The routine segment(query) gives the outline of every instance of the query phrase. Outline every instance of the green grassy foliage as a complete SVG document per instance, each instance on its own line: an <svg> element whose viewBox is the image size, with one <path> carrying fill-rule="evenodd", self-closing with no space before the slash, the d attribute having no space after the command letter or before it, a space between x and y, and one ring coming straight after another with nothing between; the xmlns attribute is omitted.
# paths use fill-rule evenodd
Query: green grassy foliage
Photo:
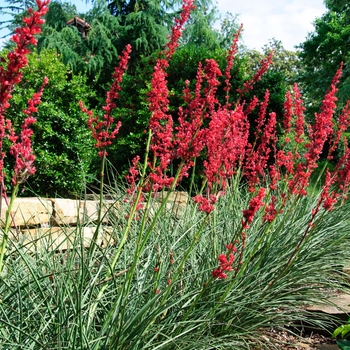
<svg viewBox="0 0 350 350"><path fill-rule="evenodd" d="M242 210L247 207L249 195L234 181L212 216L206 218L190 201L176 213L170 201L162 210L159 200L151 199L148 207L137 213L139 220L133 220L125 244L120 245L131 204L123 203L124 189L110 189L109 197L118 202L107 214L111 226L109 230L110 244L102 247L96 246L91 255L82 245L83 226L74 228L73 236L69 236L69 229L64 227L66 238L72 241L72 249L66 252L52 251L50 235L42 248L30 253L20 242L11 241L0 288L0 342L3 349L200 349L251 349L260 344L270 350L272 345L262 343L261 330L272 327L280 329L302 322L329 329L333 326L332 320L315 314L310 318L304 306L308 304L326 302L330 291L344 286L342 268L348 259L349 243L348 234L348 216L349 204L335 208L333 212L320 212L312 229L297 251L294 251L308 227L311 217L311 210L317 203L317 195L291 199L283 209L283 213L272 223L263 223L260 215L247 232L247 245L243 252L242 266L235 272L242 247L238 243L235 267L225 280L212 279L211 272L218 265L217 256L224 251L226 242L234 242L241 226ZM119 254L113 271L109 271L115 254ZM107 234L106 226L100 226L100 234Z"/></svg>

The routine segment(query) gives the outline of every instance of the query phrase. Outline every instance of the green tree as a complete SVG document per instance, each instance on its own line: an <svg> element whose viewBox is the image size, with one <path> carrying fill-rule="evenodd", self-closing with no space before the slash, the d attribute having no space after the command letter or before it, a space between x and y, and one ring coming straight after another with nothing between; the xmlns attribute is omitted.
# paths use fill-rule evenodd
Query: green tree
<svg viewBox="0 0 350 350"><path fill-rule="evenodd" d="M300 55L301 64L303 68L299 79L302 84L309 105L311 105L310 113L311 117L319 107L325 92L329 89L333 76L343 61L344 65L343 77L339 86L339 91L338 96L340 100L340 108L350 97L350 4L348 1L326 1L328 11L321 17L316 19L314 23L314 32L310 33L305 41L299 46L301 50Z"/></svg>
<svg viewBox="0 0 350 350"><path fill-rule="evenodd" d="M186 45L188 44L198 46L205 46L208 50L218 49L220 45L219 31L213 28L215 23L219 18L219 14L216 8L211 6L211 1L205 0L196 0L196 9L192 11L189 23L185 27L181 40L182 45Z"/></svg>
<svg viewBox="0 0 350 350"><path fill-rule="evenodd" d="M349 0L325 0L326 7L332 10L336 10L338 11L342 10L343 7L347 5L348 1Z"/></svg>
<svg viewBox="0 0 350 350"><path fill-rule="evenodd" d="M196 8L192 11L190 19L185 28L180 41L180 46L189 45L201 46L206 48L211 51L216 50L220 48L227 49L231 46L233 35L237 32L238 28L237 17L228 12L222 17L215 4L214 6L212 0L197 0L195 3Z"/></svg>
<svg viewBox="0 0 350 350"><path fill-rule="evenodd" d="M117 18L119 24L118 41L116 47L118 52L121 52L127 44L131 44L132 48L131 58L129 61L129 71L134 71L140 60L141 56L147 57L153 53L162 49L167 40L166 38L170 31L170 27L173 22L174 15L177 9L182 2L181 0L118 0L110 1L106 0L111 14Z"/></svg>
<svg viewBox="0 0 350 350"><path fill-rule="evenodd" d="M86 84L86 78L80 75L74 75L68 72L66 67L55 52L45 50L38 54L34 52L29 55L29 64L23 71L23 79L15 88L11 101L11 107L8 112L8 116L17 128L21 125L23 117L22 111L25 107L28 100L39 88L45 76L49 77L49 83L45 88L37 115L37 121L33 127L34 133L33 142L34 152L36 156L36 173L28 179L27 184L29 192L25 191L24 195L34 192L38 194L51 196L58 195L66 196L80 193L84 188L86 181L91 182L93 178L89 172L91 163L95 154L92 138L86 124L86 116L81 111L78 103L80 99L86 103L94 94ZM8 172L12 168L12 164L8 162ZM12 161L9 156L8 161Z"/></svg>
<svg viewBox="0 0 350 350"><path fill-rule="evenodd" d="M10 30L9 35L13 33L14 29L18 27L21 23L24 15L27 11L28 8L36 8L36 0L5 0L7 6L0 6L0 15L4 16L5 20L0 20L0 30L5 28ZM8 20L8 16L10 16Z"/></svg>
<svg viewBox="0 0 350 350"><path fill-rule="evenodd" d="M74 73L82 73L88 76L90 86L103 92L103 84L110 81L113 68L118 63L118 52L117 45L118 41L119 25L117 19L111 15L107 8L105 3L99 2L88 13L79 15L87 23L86 30L84 37L75 25L67 25L67 21L73 18L76 14L75 7L68 4L53 1L50 5L43 31L39 38L38 47L39 52L46 49L54 50L61 55L62 62L70 67Z"/></svg>

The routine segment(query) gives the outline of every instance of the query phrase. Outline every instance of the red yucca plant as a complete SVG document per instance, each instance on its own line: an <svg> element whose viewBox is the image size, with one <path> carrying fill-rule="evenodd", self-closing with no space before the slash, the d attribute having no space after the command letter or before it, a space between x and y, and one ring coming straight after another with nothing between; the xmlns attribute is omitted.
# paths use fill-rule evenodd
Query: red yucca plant
<svg viewBox="0 0 350 350"><path fill-rule="evenodd" d="M256 194L251 200L248 208L242 212L242 226L239 234L235 233L234 243L241 239L241 251L238 266L242 263L243 251L245 246L246 232L259 209L263 208L265 221L272 222L277 214L282 212L283 203L290 196L305 195L310 176L316 167L325 143L329 140L331 153L335 150L349 124L349 109L347 105L339 118L339 126L333 139L333 123L336 87L341 75L342 67L338 71L324 100L320 113L315 115L315 124L306 126L304 122L302 97L296 84L286 96L284 119L282 123L285 131L283 138L286 145L290 141L289 134L294 130L294 145L304 144L305 154L299 154L297 147L291 151L285 151L285 146L277 150L276 113L266 114L269 97L269 90L261 102L255 97L250 101L245 101L243 95L252 89L272 63L273 52L264 60L256 74L239 89L237 101L230 101L231 73L241 28L234 37L233 43L227 54L227 66L223 74L214 59L206 60L204 67L199 63L195 88L191 92L187 81L183 93L184 107L179 107L176 126L169 110L169 104L166 69L176 48L184 25L188 19L193 5L193 0L184 0L181 16L176 19L169 42L157 59L151 81L151 89L148 97L150 114L149 141L144 166L139 165L140 158L136 155L127 178L131 186L128 191L135 204L129 223L133 219L136 211L141 208L145 193L155 194L164 189L174 190L194 165L197 157L204 155L204 173L205 181L201 193L193 198L199 209L208 215L212 212L219 197L223 195L232 176L240 172L246 180L249 190ZM38 1L38 12L29 11L31 16L24 20L26 27L18 29L12 39L18 47L8 55L8 64L6 68L1 67L1 118L0 142L6 138L13 142L9 152L16 157L13 179L15 197L19 186L35 169L33 163L35 158L31 149L30 137L33 133L29 127L35 120L32 115L40 101L43 88L30 100L20 137L16 136L11 124L4 116L10 100L13 86L21 80L20 69L27 63L28 43L35 44L34 34L40 33L41 16L46 13L48 1ZM114 81L107 95L103 118L96 117L81 104L81 108L89 117L88 125L96 142L102 162L102 178L104 174L104 163L108 147L118 133L121 123L112 116L131 49L129 44L123 53L113 76ZM337 201L345 198L349 186L348 163L348 147L332 174L327 170L325 185L317 207L314 211L315 217L322 206L330 211ZM248 117L255 108L259 108L258 118L255 123L255 142L249 142L249 132L251 128ZM283 200L281 209L277 207L276 191L278 182L282 179L287 185L285 192L279 194ZM216 96L222 75L225 80L226 101L222 105ZM3 196L7 199L4 184L4 162L5 152L0 153L0 174ZM169 165L176 160L180 163L174 176L170 176ZM6 243L4 237L0 257L0 267ZM102 204L103 181L101 181L101 208ZM227 254L232 255L232 241ZM274 160L273 165L267 165L272 156ZM221 276L216 268L212 275ZM227 267L222 259L220 264ZM267 186L267 176L271 179Z"/></svg>
<svg viewBox="0 0 350 350"><path fill-rule="evenodd" d="M45 78L41 89L28 101L28 108L22 112L26 115L19 136L15 132L11 120L6 119L6 111L10 106L11 94L15 85L21 81L22 76L21 69L25 67L28 63L27 56L30 52L28 45L36 45L37 41L34 36L41 32L41 25L45 22L42 18L48 10L49 0L37 0L38 11L28 10L29 16L23 19L24 26L16 29L14 34L11 39L16 45L15 49L7 54L7 60L3 66L0 66L0 183L1 193L0 200L4 198L8 207L5 222L5 226L0 247L0 272L2 272L4 255L5 254L8 237L9 226L11 221L11 211L14 200L18 193L19 185L26 181L28 177L35 172L34 162L35 158L31 145L31 136L34 134L30 127L36 120L32 114L37 112L37 107L40 103L44 87L49 81ZM8 199L4 182L5 176L4 161L6 154L4 147L4 142L7 138L10 142L10 154L15 157L15 162L12 179L13 188L10 201Z"/></svg>
<svg viewBox="0 0 350 350"><path fill-rule="evenodd" d="M259 81L272 63L273 52L261 62L261 67L251 79L243 84L242 89L238 89L238 99L231 102L231 70L237 50L238 40L242 26L234 37L233 43L227 54L227 66L223 74L213 59L206 60L205 65L199 64L194 91L191 91L187 80L183 93L184 107L178 107L176 124L169 110L169 95L166 70L177 45L183 27L188 18L193 5L193 0L184 0L181 17L176 20L169 43L159 55L155 65L148 96L150 116L149 127L149 135L145 160L141 166L139 156L134 157L127 179L130 185L128 192L134 209L129 217L129 224L135 217L135 212L143 207L146 193L154 195L165 189L173 191L184 177L188 177L190 169L194 166L196 158L200 156L204 158L204 184L200 193L193 198L199 209L208 215L212 212L219 197L224 195L228 184L233 176L239 173L245 179L248 188L253 196L247 209L242 212L242 223L240 231L235 233L232 241L228 245L227 261L219 256L220 268L214 268L213 277L224 278L224 273L233 263L233 245L241 241L241 251L237 262L236 275L242 262L246 238L246 233L260 208L264 211L263 221L272 222L278 214L282 213L285 202L293 197L306 196L310 177L315 169L326 142L330 143L329 159L336 149L350 121L348 103L340 115L335 132L333 120L335 114L337 85L341 76L342 66L338 70L324 99L320 113L315 114L315 125L305 125L304 114L305 109L298 86L294 85L293 90L287 93L284 105L285 112L282 122L284 133L280 139L282 146L278 147L276 112L266 113L270 94L266 91L263 101L259 101L256 97L249 101L244 100L244 95L254 88L254 84ZM345 199L349 187L348 160L349 151L346 145L344 155L337 164L333 173L327 172L326 181L317 206L314 210L312 221L321 208L331 210L339 199ZM105 148L117 132L108 133L111 111L116 105L111 104L101 123L96 121L92 129L100 155L106 156ZM129 45L122 57L116 81L108 94L120 89L121 74L125 69L126 58L130 49ZM258 109L258 117L255 121L255 142L250 142L249 134L251 127L248 117L254 109ZM217 94L221 76L224 78L225 104L220 103ZM170 175L170 165L175 161L179 164L174 176ZM292 141L295 148L289 151L287 145ZM283 191L278 184L282 181L285 185ZM99 131L103 125L105 132ZM118 121L116 130L121 126ZM91 113L83 109L91 117ZM128 235L126 229L124 239ZM117 93L112 96L117 99Z"/></svg>
<svg viewBox="0 0 350 350"><path fill-rule="evenodd" d="M329 286L327 272L320 277L318 268L325 264L324 255L333 264L327 271L339 266L338 251L330 259L326 248L320 255L306 254L302 249L326 214L335 209L347 199L350 177L350 150L343 135L350 123L350 107L348 102L335 123L336 93L342 70L342 65L335 76L312 126L305 123L302 96L296 83L286 95L283 117L267 111L270 95L267 89L262 100L245 98L272 63L272 51L261 63L261 69L237 91L232 91L231 76L241 28L233 38L233 43L227 54L227 65L223 73L215 60L209 59L198 65L194 89L188 80L183 89L183 105L176 110L176 121L170 105L167 78L167 69L195 0L184 0L181 15L176 19L168 43L156 61L148 95L150 121L144 161L138 156L134 157L128 176L127 200L131 205L127 218L119 217L112 229L115 235L114 245L97 246L97 238L103 230L102 220L105 163L109 147L117 136L122 123L114 114L119 93L131 50L127 44L113 75L113 81L101 115L96 115L80 103L81 108L88 116L88 127L92 133L101 163L100 209L96 229L87 254L83 244L83 227L76 225L72 254L59 255L45 251L27 256L18 246L18 256L7 260L11 276L0 287L1 300L0 320L4 326L1 331L5 346L14 344L33 348L154 349L180 347L187 349L230 348L227 344L235 336L233 343L250 347L248 333L264 326L285 325L298 318L304 296L316 293L315 286ZM3 271L13 201L20 185L35 171L30 128L47 80L29 102L21 132L16 134L10 120L5 118L14 85L21 80L20 69L27 64L28 44L35 44L34 34L39 33L48 2L37 0L38 11L30 11L24 27L17 30L13 38L17 48L7 56L7 63L0 67L0 184L8 209L0 247L0 272ZM198 157L203 157L203 186L193 198L195 213L188 221L163 215L170 193L193 171ZM298 202L309 195L307 188L327 141L330 159L342 140L346 148L332 171L326 170L322 188L309 213L300 220L295 220ZM7 198L4 182L5 146L8 142L15 162L12 179L13 189L10 202ZM221 213L218 209L234 186L237 192L229 205L238 209ZM231 221L229 228L224 227L216 237L216 215L222 215L222 222ZM343 234L327 238L334 248L341 241L343 247L348 247ZM307 268L298 269L300 251L308 260ZM152 200L161 192L165 193L163 201L157 207ZM221 103L218 92L222 81L225 98ZM286 234L285 223L293 225L291 235ZM278 137L277 126L279 118L284 130ZM246 194L244 206L234 202ZM324 236L318 239L316 249L324 244ZM255 122L250 122L254 110L257 116ZM174 172L169 171L172 164L178 164ZM223 247L211 247L221 240ZM308 267L317 276L311 279ZM70 229L65 239L72 239Z"/></svg>

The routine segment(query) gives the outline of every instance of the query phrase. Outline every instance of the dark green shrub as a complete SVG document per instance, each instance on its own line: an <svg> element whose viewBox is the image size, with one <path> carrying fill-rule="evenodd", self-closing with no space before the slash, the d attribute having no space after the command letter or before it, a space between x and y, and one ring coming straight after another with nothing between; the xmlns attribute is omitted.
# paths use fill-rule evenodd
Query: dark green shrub
<svg viewBox="0 0 350 350"><path fill-rule="evenodd" d="M25 107L29 98L39 89L45 76L49 77L49 83L45 88L37 115L37 121L34 125L33 147L35 151L36 159L35 165L37 169L35 175L29 178L24 195L28 195L31 190L36 194L49 196L60 195L65 196L79 193L85 186L86 178L90 176L89 170L92 159L96 153L93 147L93 142L86 124L86 117L81 111L78 103L80 99L86 103L94 96L94 92L89 90L84 76L71 74L55 52L49 51L42 51L39 56L36 52L29 55L29 66L23 70L23 78L20 84L16 86L7 117L13 121L15 127L19 127L23 119L22 111ZM7 160L8 169L12 169L10 156Z"/></svg>

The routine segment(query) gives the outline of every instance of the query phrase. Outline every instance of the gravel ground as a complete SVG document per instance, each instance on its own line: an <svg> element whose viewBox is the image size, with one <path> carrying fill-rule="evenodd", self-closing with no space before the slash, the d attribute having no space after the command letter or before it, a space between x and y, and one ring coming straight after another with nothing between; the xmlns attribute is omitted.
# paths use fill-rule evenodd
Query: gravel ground
<svg viewBox="0 0 350 350"><path fill-rule="evenodd" d="M272 330L264 331L262 335L262 340L266 348L276 349L281 350L339 350L339 348L336 344L336 341L330 337L318 334L314 334L308 335L304 337L295 336L287 332ZM253 350L257 350L261 348L257 348Z"/></svg>

